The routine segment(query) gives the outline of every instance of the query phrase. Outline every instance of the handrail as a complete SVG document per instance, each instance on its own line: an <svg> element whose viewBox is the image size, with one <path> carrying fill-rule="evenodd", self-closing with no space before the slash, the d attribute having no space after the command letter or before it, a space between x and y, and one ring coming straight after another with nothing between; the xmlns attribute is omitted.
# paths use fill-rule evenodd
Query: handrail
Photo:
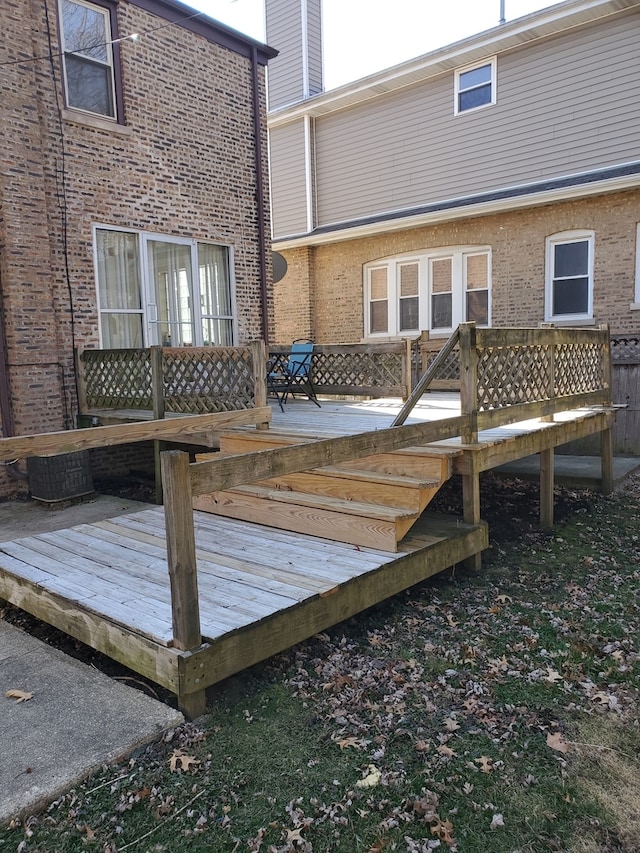
<svg viewBox="0 0 640 853"><path fill-rule="evenodd" d="M393 427L402 425L426 390L435 377L437 373L457 344L459 340L459 329L456 329L418 382L391 425Z"/></svg>

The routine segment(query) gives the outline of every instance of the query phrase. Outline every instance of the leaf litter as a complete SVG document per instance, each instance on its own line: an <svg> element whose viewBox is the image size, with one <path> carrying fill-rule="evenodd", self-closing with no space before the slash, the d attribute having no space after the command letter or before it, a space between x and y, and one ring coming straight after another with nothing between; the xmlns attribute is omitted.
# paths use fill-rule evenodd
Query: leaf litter
<svg viewBox="0 0 640 853"><path fill-rule="evenodd" d="M221 692L204 721L186 724L115 768L110 767L50 805L47 810L0 831L0 849L28 851L103 851L260 851L264 853L424 853L435 849L474 853L548 850L632 852L640 850L637 791L640 784L638 713L640 681L640 528L640 477L632 477L609 499L583 491L555 490L556 530L545 534L537 528L537 486L483 477L482 516L488 520L492 545L479 575L458 569L439 576L343 624L323 632L239 678L228 694ZM439 510L459 512L455 491L442 492ZM607 789L598 784L601 772L607 772Z"/></svg>

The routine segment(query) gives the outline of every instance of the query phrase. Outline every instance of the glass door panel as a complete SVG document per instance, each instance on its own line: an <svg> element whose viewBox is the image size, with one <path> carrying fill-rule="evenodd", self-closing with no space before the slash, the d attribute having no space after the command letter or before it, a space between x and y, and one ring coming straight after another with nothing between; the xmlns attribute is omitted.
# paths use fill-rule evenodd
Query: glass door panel
<svg viewBox="0 0 640 853"><path fill-rule="evenodd" d="M147 254L149 281L149 310L150 343L168 346L189 346L194 344L193 283L191 245L154 240L147 240Z"/></svg>

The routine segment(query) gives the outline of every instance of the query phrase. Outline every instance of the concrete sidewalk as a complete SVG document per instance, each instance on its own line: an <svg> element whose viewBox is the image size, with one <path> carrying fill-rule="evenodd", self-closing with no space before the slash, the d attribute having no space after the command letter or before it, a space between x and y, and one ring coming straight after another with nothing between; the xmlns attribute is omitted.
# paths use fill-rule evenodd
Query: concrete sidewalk
<svg viewBox="0 0 640 853"><path fill-rule="evenodd" d="M4 824L13 817L36 812L104 764L123 758L139 746L158 738L166 731L180 724L184 718L180 712L67 655L0 619L0 823ZM91 499L56 509L31 501L12 501L0 503L0 541L73 526L148 508L144 503L103 495L95 495ZM31 700L19 702L5 695L10 689L33 693Z"/></svg>
<svg viewBox="0 0 640 853"><path fill-rule="evenodd" d="M166 731L184 722L180 712L70 657L0 619L0 785L0 823L4 824L14 816L32 813L41 808L104 764L123 758L137 747L158 738ZM33 698L19 702L5 695L13 689L33 693Z"/></svg>
<svg viewBox="0 0 640 853"><path fill-rule="evenodd" d="M554 457L554 480L557 485L572 488L587 488L599 491L601 483L601 460L599 456L582 456L556 453ZM494 468L492 472L498 476L534 481L539 480L540 472L540 458L537 454ZM640 457L634 456L616 456L613 460L613 472L614 484L617 485L640 469Z"/></svg>

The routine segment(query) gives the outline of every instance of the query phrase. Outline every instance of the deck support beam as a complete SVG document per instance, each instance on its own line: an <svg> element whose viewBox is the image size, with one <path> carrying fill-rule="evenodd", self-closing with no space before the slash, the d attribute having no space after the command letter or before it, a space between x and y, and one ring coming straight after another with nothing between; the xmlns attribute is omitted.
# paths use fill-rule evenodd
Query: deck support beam
<svg viewBox="0 0 640 853"><path fill-rule="evenodd" d="M613 431L610 427L600 432L601 458L601 490L603 495L608 495L612 493L614 487L613 464Z"/></svg>
<svg viewBox="0 0 640 853"><path fill-rule="evenodd" d="M475 470L462 476L463 519L466 524L475 525L480 524L480 490L479 473ZM481 551L471 555L465 559L464 564L466 568L472 571L479 571L481 568ZM475 454L469 453L471 469L475 469L475 458Z"/></svg>
<svg viewBox="0 0 640 853"><path fill-rule="evenodd" d="M540 526L545 530L550 530L553 528L554 516L554 449L551 447L540 451Z"/></svg>

